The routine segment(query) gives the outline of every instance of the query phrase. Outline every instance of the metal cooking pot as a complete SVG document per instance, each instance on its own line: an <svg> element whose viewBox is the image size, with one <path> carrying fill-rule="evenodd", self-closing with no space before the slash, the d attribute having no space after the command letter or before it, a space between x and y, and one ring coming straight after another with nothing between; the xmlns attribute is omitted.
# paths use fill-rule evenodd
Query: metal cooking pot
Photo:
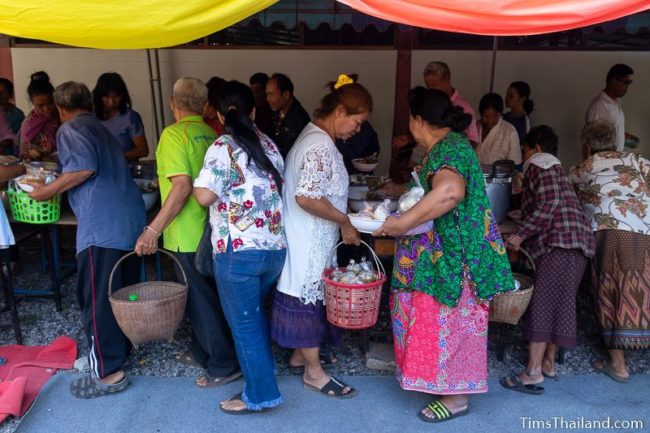
<svg viewBox="0 0 650 433"><path fill-rule="evenodd" d="M512 177L515 165L513 161L507 160L497 161L491 166L482 166L484 174L483 173L488 199L497 224L503 222L507 217L510 206L512 191Z"/></svg>

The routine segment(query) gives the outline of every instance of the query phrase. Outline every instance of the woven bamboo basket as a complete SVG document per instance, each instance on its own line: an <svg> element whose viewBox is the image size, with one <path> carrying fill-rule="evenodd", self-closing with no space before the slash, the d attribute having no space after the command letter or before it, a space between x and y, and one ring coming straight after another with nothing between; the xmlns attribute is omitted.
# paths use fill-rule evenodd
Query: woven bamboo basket
<svg viewBox="0 0 650 433"><path fill-rule="evenodd" d="M188 293L187 278L181 265L173 255L163 250L159 250L172 258L181 270L185 284L165 281L147 281L124 287L114 292L111 291L114 272L124 259L136 253L132 252L124 256L114 265L109 278L108 293L110 304L117 322L119 326L135 347L146 342L160 340L172 341L178 327L184 316ZM137 296L136 300L129 300L132 295Z"/></svg>
<svg viewBox="0 0 650 433"><path fill-rule="evenodd" d="M347 329L364 329L374 326L377 321L383 284L386 280L386 272L380 260L367 243L361 241L370 251L373 257L377 271L377 280L371 283L363 284L350 284L332 281L328 277L334 269L330 268L325 270L322 277L325 284L325 295L327 318L329 322L336 326ZM337 249L342 243L338 243L333 250L334 255Z"/></svg>
<svg viewBox="0 0 650 433"><path fill-rule="evenodd" d="M489 320L493 322L498 322L513 325L517 324L528 307L532 296L534 287L532 278L518 273L513 273L513 277L520 282L521 288L518 290L499 294L494 297L490 304L490 311ZM520 252L524 255L531 265L534 272L536 271L534 262L528 252L521 248Z"/></svg>

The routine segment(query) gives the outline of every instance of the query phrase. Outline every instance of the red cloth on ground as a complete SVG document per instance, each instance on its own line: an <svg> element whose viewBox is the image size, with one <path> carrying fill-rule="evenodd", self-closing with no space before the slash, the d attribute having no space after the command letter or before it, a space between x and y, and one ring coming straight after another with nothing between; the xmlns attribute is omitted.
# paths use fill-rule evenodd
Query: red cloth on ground
<svg viewBox="0 0 650 433"><path fill-rule="evenodd" d="M57 369L69 369L73 367L77 354L77 346L74 340L66 336L60 336L47 346L36 346L30 347L18 345L0 346L0 356L6 359L6 364L0 366L0 423L10 415L21 416L26 412L42 387Z"/></svg>

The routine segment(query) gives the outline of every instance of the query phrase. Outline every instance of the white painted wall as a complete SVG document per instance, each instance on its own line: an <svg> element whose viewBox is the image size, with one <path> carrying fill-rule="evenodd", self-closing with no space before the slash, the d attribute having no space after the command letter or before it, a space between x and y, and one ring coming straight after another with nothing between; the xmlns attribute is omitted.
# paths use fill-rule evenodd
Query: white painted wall
<svg viewBox="0 0 650 433"><path fill-rule="evenodd" d="M560 137L560 158L566 167L579 163L581 152L579 138L588 104L604 86L608 69L615 63L626 63L634 69L634 80L622 102L626 117L626 130L641 138L640 153L650 157L650 52L605 52L501 51L497 55L494 91L504 96L510 82L520 80L528 82L532 88L531 96L535 103L535 109L531 117L533 125L547 124L553 128ZM452 83L477 111L480 97L489 91L491 60L492 52L482 51L415 51L413 55L412 84L423 84L422 71L430 60L440 60L448 63L452 72Z"/></svg>
<svg viewBox="0 0 650 433"><path fill-rule="evenodd" d="M393 116L396 50L347 51L343 50L228 50L171 49L160 51L161 80L165 101L169 97L174 80L184 76L194 76L206 81L214 75L246 82L253 73L260 71L268 73L283 72L290 76L295 85L295 95L310 114L326 92L325 84L337 78L340 73L358 73L361 82L373 95L375 110L369 118L379 136L383 157L379 168L380 172L388 172ZM152 155L156 140L153 136L154 114L152 110L146 55L145 51L105 51L64 48L13 48L12 52L17 100L17 104L26 111L29 106L26 90L31 72L43 69L48 72L54 85L70 80L85 82L92 90L99 75L104 72L113 71L120 73L127 83L134 107L142 116ZM172 123L171 113L166 104L166 122Z"/></svg>
<svg viewBox="0 0 650 433"><path fill-rule="evenodd" d="M585 52L505 51L498 54L496 71L495 90L503 95L511 80L529 81L536 107L532 117L534 124L550 124L560 136L560 157L567 166L578 162L580 154L579 135L588 103L604 85L604 78L609 67L616 62L628 63L635 71L634 82L624 100L627 130L641 137L641 154L650 155L650 52ZM188 74L205 80L214 75L245 81L256 71L287 73L294 81L297 97L311 113L325 92L324 84L342 72L356 72L375 98L375 109L370 120L378 131L383 151L379 171L387 173L393 115L396 50L306 50L282 49L252 50L171 49L160 51L161 70L164 98L168 97L173 81ZM83 81L92 89L99 74L115 70L123 76L129 88L135 109L142 115L151 149L156 149L153 134L154 114L152 110L145 51L106 51L66 48L13 48L12 53L18 106L27 111L29 107L25 91L31 73L42 69L49 73L54 86L68 80ZM452 82L477 109L479 98L489 90L491 51L414 51L413 57L412 85L422 84L422 70L429 60L445 60L452 68ZM167 123L172 121L170 111L166 109Z"/></svg>

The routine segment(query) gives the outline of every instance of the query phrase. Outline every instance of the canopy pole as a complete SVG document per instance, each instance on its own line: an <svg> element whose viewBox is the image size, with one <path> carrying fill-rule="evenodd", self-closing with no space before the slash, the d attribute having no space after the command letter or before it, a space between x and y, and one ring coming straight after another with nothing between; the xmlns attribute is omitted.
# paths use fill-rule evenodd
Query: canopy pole
<svg viewBox="0 0 650 433"><path fill-rule="evenodd" d="M147 63L149 76L150 88L150 92L154 116L154 120L153 124L154 128L154 135L158 140L160 133L158 118L158 106L155 91L153 72L152 65L151 50L146 48L147 59Z"/></svg>
<svg viewBox="0 0 650 433"><path fill-rule="evenodd" d="M493 45L492 54L491 69L490 82L489 91L491 94L494 90L495 71L496 65L496 61L498 46L498 37L494 35L493 40Z"/></svg>
<svg viewBox="0 0 650 433"><path fill-rule="evenodd" d="M162 86L161 79L160 67L159 54L158 56L159 49L153 49L156 72L157 85L158 97L160 105L158 113L160 117L160 130L164 129L165 125L165 121L164 110L165 104L163 98Z"/></svg>

